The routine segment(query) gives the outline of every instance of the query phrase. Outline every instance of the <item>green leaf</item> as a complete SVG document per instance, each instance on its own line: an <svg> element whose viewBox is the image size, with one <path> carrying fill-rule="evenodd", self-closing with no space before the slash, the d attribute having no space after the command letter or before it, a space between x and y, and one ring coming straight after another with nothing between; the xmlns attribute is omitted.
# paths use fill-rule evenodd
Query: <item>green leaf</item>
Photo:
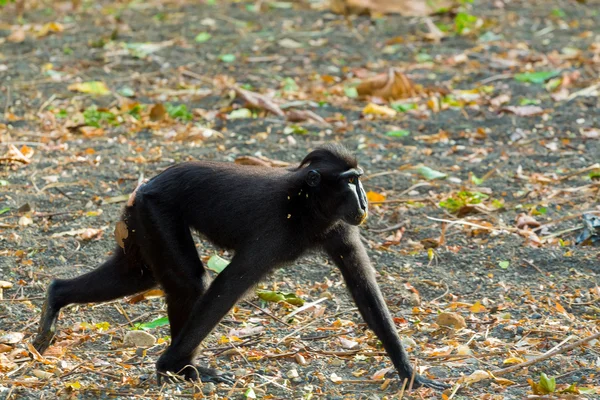
<svg viewBox="0 0 600 400"><path fill-rule="evenodd" d="M556 381L554 377L550 378L544 373L542 372L540 376L539 386L547 393L554 393L556 390Z"/></svg>
<svg viewBox="0 0 600 400"><path fill-rule="evenodd" d="M189 112L186 105L184 104L175 105L170 103L166 103L165 106L168 114L171 118L178 119L185 121L189 121L193 119L193 113Z"/></svg>
<svg viewBox="0 0 600 400"><path fill-rule="evenodd" d="M588 177L592 180L600 180L600 170L596 171L593 171L589 173Z"/></svg>
<svg viewBox="0 0 600 400"><path fill-rule="evenodd" d="M304 135L308 134L308 130L302 126L296 125L285 126L283 133L287 135L289 134Z"/></svg>
<svg viewBox="0 0 600 400"><path fill-rule="evenodd" d="M417 172L428 180L443 179L447 177L447 174L434 170L426 166L422 166L418 168Z"/></svg>
<svg viewBox="0 0 600 400"><path fill-rule="evenodd" d="M98 81L91 81L87 82L75 83L68 86L69 90L88 94L99 95L107 95L111 93L104 82Z"/></svg>
<svg viewBox="0 0 600 400"><path fill-rule="evenodd" d="M537 99L532 99L524 98L519 101L519 105L521 106L532 105L537 105L541 103L541 100Z"/></svg>
<svg viewBox="0 0 600 400"><path fill-rule="evenodd" d="M169 323L168 317L161 317L150 322L138 324L135 324L135 328L138 329L155 329L155 328L168 325Z"/></svg>
<svg viewBox="0 0 600 400"><path fill-rule="evenodd" d="M514 79L518 81L523 82L538 84L542 84L549 79L553 78L560 74L560 71L542 71L538 72L528 72L514 75Z"/></svg>
<svg viewBox="0 0 600 400"><path fill-rule="evenodd" d="M235 61L236 60L236 56L233 54L224 54L218 57L223 62L227 63L231 63Z"/></svg>
<svg viewBox="0 0 600 400"><path fill-rule="evenodd" d="M395 104L391 104L391 108L399 112L406 112L410 110L417 109L417 104L415 103L393 103Z"/></svg>
<svg viewBox="0 0 600 400"><path fill-rule="evenodd" d="M358 93L356 87L345 87L344 90L345 95L350 98L356 98L358 97Z"/></svg>
<svg viewBox="0 0 600 400"><path fill-rule="evenodd" d="M479 178L474 174L472 174L471 177L471 182L475 185L479 185L483 184L484 180L485 179Z"/></svg>
<svg viewBox="0 0 600 400"><path fill-rule="evenodd" d="M215 272L219 273L223 271L228 265L229 261L226 260L217 255L212 255L214 256L211 256L207 263L207 268L214 271Z"/></svg>
<svg viewBox="0 0 600 400"><path fill-rule="evenodd" d="M592 388L580 387L578 389L579 393L584 394L597 394L597 393L596 389Z"/></svg>
<svg viewBox="0 0 600 400"><path fill-rule="evenodd" d="M201 32L194 38L195 42L199 43L203 43L209 40L212 36L210 33L206 32Z"/></svg>
<svg viewBox="0 0 600 400"><path fill-rule="evenodd" d="M386 132L386 136L393 137L405 137L410 135L410 132L407 130L393 130L395 131L390 131Z"/></svg>
<svg viewBox="0 0 600 400"><path fill-rule="evenodd" d="M118 93L122 96L127 97L131 97L135 96L135 91L130 87L126 86L119 89L118 88Z"/></svg>
<svg viewBox="0 0 600 400"><path fill-rule="evenodd" d="M245 108L242 108L231 111L228 117L230 119L237 119L252 118L252 113L249 109Z"/></svg>
<svg viewBox="0 0 600 400"><path fill-rule="evenodd" d="M510 265L510 262L508 261L499 261L498 263L499 267L503 269L507 269Z"/></svg>
<svg viewBox="0 0 600 400"><path fill-rule="evenodd" d="M265 301L272 302L278 302L283 301L293 305L300 306L304 305L304 300L292 293L285 293L277 291L269 291L257 290L257 294L259 298Z"/></svg>
<svg viewBox="0 0 600 400"><path fill-rule="evenodd" d="M244 396L249 399L256 399L256 395L253 389L253 387L247 387L249 388L245 391Z"/></svg>
<svg viewBox="0 0 600 400"><path fill-rule="evenodd" d="M5 208L0 209L0 215L4 214L5 213L10 211L10 207L3 207Z"/></svg>
<svg viewBox="0 0 600 400"><path fill-rule="evenodd" d="M9 184L9 182L5 180L0 180L0 186L8 186Z"/></svg>
<svg viewBox="0 0 600 400"><path fill-rule="evenodd" d="M293 78L288 77L283 80L283 91L288 92L292 91L290 92L298 91L299 87Z"/></svg>
<svg viewBox="0 0 600 400"><path fill-rule="evenodd" d="M455 25L455 29L458 34L468 33L471 29L475 27L478 20L476 16L463 12L459 12L456 16L454 21Z"/></svg>
<svg viewBox="0 0 600 400"><path fill-rule="evenodd" d="M433 57L430 55L426 53L420 53L415 56L415 60L420 63L428 62L433 60Z"/></svg>
<svg viewBox="0 0 600 400"><path fill-rule="evenodd" d="M563 18L566 17L566 13L561 9L557 8L554 8L552 11L552 15L559 18Z"/></svg>

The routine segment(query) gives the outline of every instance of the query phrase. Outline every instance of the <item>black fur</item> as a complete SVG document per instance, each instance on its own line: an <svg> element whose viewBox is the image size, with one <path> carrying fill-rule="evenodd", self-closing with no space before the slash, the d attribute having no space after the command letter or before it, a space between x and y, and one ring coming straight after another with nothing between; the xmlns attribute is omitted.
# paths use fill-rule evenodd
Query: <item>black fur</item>
<svg viewBox="0 0 600 400"><path fill-rule="evenodd" d="M41 353L50 345L60 309L68 304L106 301L143 291L159 284L165 291L172 338L171 345L157 362L158 381L168 373L180 374L189 379L233 383L232 376L212 369L192 365L195 350L244 293L275 268L291 263L309 249L323 248L340 269L351 293L363 317L381 340L401 378L411 379L413 372L377 284L357 227L366 217L366 197L358 179L357 162L346 149L338 145L330 145L310 152L298 167L289 170L211 162L191 162L173 166L137 189L122 218L127 227L123 248L117 247L113 256L94 271L74 279L54 281L50 286L34 345ZM196 250L190 230L194 229L216 245L234 250L235 254L229 266L211 283ZM414 387L424 385L440 389L446 387L417 375Z"/></svg>

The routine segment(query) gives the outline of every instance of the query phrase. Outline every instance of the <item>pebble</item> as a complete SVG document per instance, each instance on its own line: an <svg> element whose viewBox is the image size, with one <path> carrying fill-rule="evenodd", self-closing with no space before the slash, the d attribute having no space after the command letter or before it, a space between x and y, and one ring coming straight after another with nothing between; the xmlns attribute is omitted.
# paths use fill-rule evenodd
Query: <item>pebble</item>
<svg viewBox="0 0 600 400"><path fill-rule="evenodd" d="M216 389L216 385L212 382L207 382L203 384L202 390L203 394L207 395L215 391Z"/></svg>
<svg viewBox="0 0 600 400"><path fill-rule="evenodd" d="M154 345L157 340L154 336L144 331L138 330L134 331L129 331L125 336L123 342L123 347L150 347Z"/></svg>

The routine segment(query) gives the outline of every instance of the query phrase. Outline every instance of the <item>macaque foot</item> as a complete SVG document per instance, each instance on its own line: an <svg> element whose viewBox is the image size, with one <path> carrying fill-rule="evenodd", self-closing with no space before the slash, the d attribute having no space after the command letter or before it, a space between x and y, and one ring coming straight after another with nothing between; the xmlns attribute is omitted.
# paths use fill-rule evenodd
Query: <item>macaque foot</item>
<svg viewBox="0 0 600 400"><path fill-rule="evenodd" d="M424 377L420 375L417 375L414 380L413 385L413 389L421 387L425 387L440 391L453 387L451 385L433 380Z"/></svg>
<svg viewBox="0 0 600 400"><path fill-rule="evenodd" d="M163 379L165 383L172 383L183 380L190 381L197 381L217 383L224 383L232 386L235 382L234 376L229 373L210 368L191 365L187 365L176 371L157 369L157 381L160 386L163 382Z"/></svg>
<svg viewBox="0 0 600 400"><path fill-rule="evenodd" d="M51 291L52 285L48 292L48 296L42 307L42 313L39 324L38 332L32 344L37 351L42 355L50 345L56 331L56 323L58 318L59 310L54 307L49 305L52 294Z"/></svg>

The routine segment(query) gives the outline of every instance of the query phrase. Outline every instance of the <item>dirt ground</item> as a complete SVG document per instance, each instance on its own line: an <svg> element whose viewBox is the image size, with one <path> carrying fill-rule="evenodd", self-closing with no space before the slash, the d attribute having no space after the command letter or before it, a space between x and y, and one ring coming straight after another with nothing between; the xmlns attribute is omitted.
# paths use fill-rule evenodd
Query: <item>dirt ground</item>
<svg viewBox="0 0 600 400"><path fill-rule="evenodd" d="M324 298L316 307L286 318L297 307L283 303L264 303L253 294L235 308L202 345L198 362L234 372L237 385L156 385L154 363L169 341L167 325L146 330L160 340L147 350L122 347L122 340L133 325L166 316L163 297L119 300L107 304L71 306L62 311L56 343L44 358L31 359L26 346L35 332L45 289L53 277L74 277L100 264L114 248L113 230L127 195L134 189L140 176L150 177L176 162L193 159L235 160L239 156L265 157L295 164L308 152L324 142L339 141L354 151L365 172L372 212L362 231L383 292L412 356L426 376L454 384L454 399L520 399L549 392L536 390L542 372L556 379L555 397L600 399L600 341L596 340L518 370L474 382L474 371L492 371L517 364L600 331L600 247L574 245L585 213L600 215L600 99L600 4L596 1L476 1L467 11L483 22L470 34L450 32L439 42L432 40L423 18L382 15L341 16L328 11L317 2L181 1L84 1L75 12L70 2L29 3L19 20L12 3L0 8L0 239L0 281L5 281L0 300L0 399L93 398L282 398L373 399L400 398L398 382L378 380L391 362L350 301L337 270L318 253L272 275L261 287L296 294L308 303ZM372 101L391 111L390 103L374 98L357 98L351 91L356 82L395 67L426 90L395 106L396 114L375 115L364 108ZM248 109L231 88L236 85L269 96L284 109L310 110L327 121L327 126L311 121L294 122L260 109ZM456 330L438 324L437 315L446 311L463 316L467 326ZM559 71L541 82L525 82L518 73ZM203 260L217 253L227 260L232 256L204 244L198 248ZM427 388L403 397L440 399L442 395ZM109 95L85 93L89 82L103 82ZM433 22L453 27L454 14L432 15ZM446 175L444 179L425 179L423 165Z"/></svg>

